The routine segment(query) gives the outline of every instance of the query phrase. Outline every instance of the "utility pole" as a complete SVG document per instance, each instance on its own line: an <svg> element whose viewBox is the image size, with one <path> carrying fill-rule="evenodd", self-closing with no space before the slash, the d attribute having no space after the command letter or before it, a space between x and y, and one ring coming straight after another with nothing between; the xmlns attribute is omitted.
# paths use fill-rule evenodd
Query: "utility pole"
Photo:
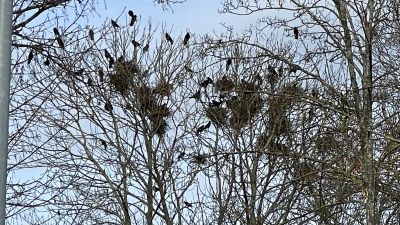
<svg viewBox="0 0 400 225"><path fill-rule="evenodd" d="M6 192L7 170L8 141L9 100L10 96L10 86L11 64L12 17L13 4L13 0L0 0L0 225L5 225Z"/></svg>

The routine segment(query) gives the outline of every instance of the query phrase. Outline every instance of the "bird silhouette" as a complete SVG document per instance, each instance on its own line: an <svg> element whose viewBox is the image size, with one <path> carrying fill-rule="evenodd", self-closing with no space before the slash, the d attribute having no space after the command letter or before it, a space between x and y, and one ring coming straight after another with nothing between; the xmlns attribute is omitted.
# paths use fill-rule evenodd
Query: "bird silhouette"
<svg viewBox="0 0 400 225"><path fill-rule="evenodd" d="M143 47L142 51L143 49L143 53L144 52L148 51L149 47L149 44L147 44Z"/></svg>
<svg viewBox="0 0 400 225"><path fill-rule="evenodd" d="M139 47L141 44L134 40L132 40L132 45L133 43L134 47Z"/></svg>
<svg viewBox="0 0 400 225"><path fill-rule="evenodd" d="M185 206L190 208L191 206L192 208L192 203L190 203L186 201L184 201Z"/></svg>
<svg viewBox="0 0 400 225"><path fill-rule="evenodd" d="M109 68L111 69L113 65L115 62L114 58L110 57L109 62Z"/></svg>
<svg viewBox="0 0 400 225"><path fill-rule="evenodd" d="M195 72L187 65L185 65L184 68L187 72Z"/></svg>
<svg viewBox="0 0 400 225"><path fill-rule="evenodd" d="M101 67L98 71L99 78L100 82L103 82L104 80L104 73Z"/></svg>
<svg viewBox="0 0 400 225"><path fill-rule="evenodd" d="M207 77L206 80L202 81L203 82L199 85L202 87L207 88L208 85L213 83L213 80L209 77Z"/></svg>
<svg viewBox="0 0 400 225"><path fill-rule="evenodd" d="M93 86L93 80L90 78L88 78L87 83L88 86Z"/></svg>
<svg viewBox="0 0 400 225"><path fill-rule="evenodd" d="M108 49L104 49L105 56L108 60L109 59L111 58L111 54L106 50Z"/></svg>
<svg viewBox="0 0 400 225"><path fill-rule="evenodd" d="M199 89L197 92L190 97L188 98L200 99L201 95L201 93Z"/></svg>
<svg viewBox="0 0 400 225"><path fill-rule="evenodd" d="M173 40L168 33L166 33L165 36L167 41L170 42L171 46L174 42Z"/></svg>
<svg viewBox="0 0 400 225"><path fill-rule="evenodd" d="M94 32L91 28L89 31L89 39L93 41L94 39Z"/></svg>
<svg viewBox="0 0 400 225"><path fill-rule="evenodd" d="M116 21L112 20L111 19L111 23L114 28L120 28L120 26L118 25Z"/></svg>
<svg viewBox="0 0 400 225"><path fill-rule="evenodd" d="M60 36L60 34L57 28L53 28L53 31L56 36Z"/></svg>
<svg viewBox="0 0 400 225"><path fill-rule="evenodd" d="M299 31L297 27L294 27L293 31L294 33L294 38L297 39L298 39L299 33Z"/></svg>
<svg viewBox="0 0 400 225"><path fill-rule="evenodd" d="M130 17L134 17L134 15L133 11L129 10L128 13L128 14Z"/></svg>
<svg viewBox="0 0 400 225"><path fill-rule="evenodd" d="M79 69L79 70L74 72L75 77L76 76L80 76L83 75L84 71L84 69Z"/></svg>
<svg viewBox="0 0 400 225"><path fill-rule="evenodd" d="M137 15L133 15L135 16L132 16L130 23L130 27L131 25L132 27L137 20Z"/></svg>
<svg viewBox="0 0 400 225"><path fill-rule="evenodd" d="M61 37L57 37L56 40L59 46L63 49L65 49L65 46L63 40L62 41Z"/></svg>
<svg viewBox="0 0 400 225"><path fill-rule="evenodd" d="M187 46L185 45L187 45L190 38L190 36L189 31L185 36L183 41L183 45Z"/></svg>
<svg viewBox="0 0 400 225"><path fill-rule="evenodd" d="M104 109L107 111L111 112L113 110L113 106L111 105L110 101L107 100L104 106Z"/></svg>
<svg viewBox="0 0 400 225"><path fill-rule="evenodd" d="M211 125L211 121L209 121L204 127L204 129L209 129Z"/></svg>
<svg viewBox="0 0 400 225"><path fill-rule="evenodd" d="M28 56L27 63L30 64L34 56L33 51L34 50L31 50Z"/></svg>
<svg viewBox="0 0 400 225"><path fill-rule="evenodd" d="M209 106L214 107L218 107L222 104L223 104L224 101L220 101L212 100L211 105Z"/></svg>
<svg viewBox="0 0 400 225"><path fill-rule="evenodd" d="M44 65L47 66L51 65L50 64L50 62L48 58L44 61Z"/></svg>
<svg viewBox="0 0 400 225"><path fill-rule="evenodd" d="M230 66L231 66L232 62L232 59L230 58L228 58L226 62L226 71L228 71Z"/></svg>
<svg viewBox="0 0 400 225"><path fill-rule="evenodd" d="M105 140L101 139L100 140L101 144L103 145L106 150L107 148L107 142Z"/></svg>
<svg viewBox="0 0 400 225"><path fill-rule="evenodd" d="M186 153L185 152L181 152L178 157L177 159L178 161L182 159L184 158L182 157L184 157Z"/></svg>

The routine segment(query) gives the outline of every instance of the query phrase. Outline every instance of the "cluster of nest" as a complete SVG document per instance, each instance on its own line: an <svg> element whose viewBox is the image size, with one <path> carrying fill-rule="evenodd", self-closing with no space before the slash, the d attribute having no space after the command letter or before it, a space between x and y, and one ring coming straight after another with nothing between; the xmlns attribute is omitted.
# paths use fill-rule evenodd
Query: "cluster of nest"
<svg viewBox="0 0 400 225"><path fill-rule="evenodd" d="M227 102L227 106L231 111L230 124L233 128L239 129L246 125L256 114L260 112L264 104L264 100L259 96L257 95L255 96L244 96L238 97L238 99L231 100Z"/></svg>
<svg viewBox="0 0 400 225"><path fill-rule="evenodd" d="M239 129L246 125L250 120L254 116L263 108L264 102L259 93L260 87L256 81L246 81L242 79L240 83L236 83L231 79L225 76L217 80L214 85L215 89L221 93L225 96L231 96L226 101L226 108L220 107L210 107L206 109L206 115L214 124L219 125L227 124L228 113L230 112L229 125L236 129ZM232 92L236 92L236 95L232 96Z"/></svg>
<svg viewBox="0 0 400 225"><path fill-rule="evenodd" d="M108 74L110 79L110 83L114 89L118 92L122 94L126 94L131 88L134 84L134 79L135 75L141 73L139 67L135 62L131 61L120 61L115 64L115 71L112 73Z"/></svg>
<svg viewBox="0 0 400 225"><path fill-rule="evenodd" d="M140 86L133 89L140 107L139 108L140 111L149 118L150 122L151 122L152 132L159 135L164 135L168 128L167 118L171 115L171 112L167 105L168 104L160 104L158 98L157 94L162 95L170 94L173 86L165 85L163 83L163 87L171 87L171 89L159 88L162 86L156 86L156 88L152 90L151 88L145 85Z"/></svg>

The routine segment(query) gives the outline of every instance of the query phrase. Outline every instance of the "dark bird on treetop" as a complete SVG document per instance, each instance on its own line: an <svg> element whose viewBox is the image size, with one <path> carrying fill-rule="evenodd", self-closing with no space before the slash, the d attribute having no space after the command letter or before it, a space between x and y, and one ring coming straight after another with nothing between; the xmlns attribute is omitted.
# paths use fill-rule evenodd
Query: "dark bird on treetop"
<svg viewBox="0 0 400 225"><path fill-rule="evenodd" d="M186 153L185 152L181 152L178 157L177 159L178 161L182 159L184 158L182 157L184 157Z"/></svg>
<svg viewBox="0 0 400 225"><path fill-rule="evenodd" d="M57 37L56 40L59 46L63 49L65 48L64 43L61 38L62 37Z"/></svg>
<svg viewBox="0 0 400 225"><path fill-rule="evenodd" d="M183 45L187 45L190 38L190 36L189 31L185 36L183 41Z"/></svg>
<svg viewBox="0 0 400 225"><path fill-rule="evenodd" d="M186 207L190 207L188 208L192 207L192 203L190 203L186 201L184 201L184 205L185 203Z"/></svg>
<svg viewBox="0 0 400 225"><path fill-rule="evenodd" d="M60 34L57 28L53 28L53 31L56 36L60 36Z"/></svg>
<svg viewBox="0 0 400 225"><path fill-rule="evenodd" d="M101 139L100 140L101 144L103 145L106 150L107 148L107 142L105 140Z"/></svg>
<svg viewBox="0 0 400 225"><path fill-rule="evenodd" d="M297 27L294 27L293 31L294 33L294 38L297 39L298 39L299 31Z"/></svg>
<svg viewBox="0 0 400 225"><path fill-rule="evenodd" d="M200 99L201 95L200 90L197 91L197 92L190 97L188 98Z"/></svg>
<svg viewBox="0 0 400 225"><path fill-rule="evenodd" d="M132 45L133 43L134 47L139 47L141 44L134 40L132 40Z"/></svg>
<svg viewBox="0 0 400 225"><path fill-rule="evenodd" d="M101 67L98 71L99 78L100 82L103 82L104 80L104 73Z"/></svg>
<svg viewBox="0 0 400 225"><path fill-rule="evenodd" d="M143 53L144 52L148 51L149 47L149 44L147 44L143 47L142 51L143 49Z"/></svg>
<svg viewBox="0 0 400 225"><path fill-rule="evenodd" d="M28 64L30 64L32 60L34 55L33 54L33 50L31 50L28 56L28 62L27 60Z"/></svg>
<svg viewBox="0 0 400 225"><path fill-rule="evenodd" d="M93 86L93 80L90 78L88 78L87 83L88 86Z"/></svg>
<svg viewBox="0 0 400 225"><path fill-rule="evenodd" d="M187 65L185 65L184 68L187 72L195 72Z"/></svg>
<svg viewBox="0 0 400 225"><path fill-rule="evenodd" d="M117 21L111 20L111 23L114 28L120 28L120 26L115 22Z"/></svg>
<svg viewBox="0 0 400 225"><path fill-rule="evenodd" d="M204 129L209 129L211 125L211 121L209 121L204 127Z"/></svg>
<svg viewBox="0 0 400 225"><path fill-rule="evenodd" d="M74 75L79 76L83 75L84 71L84 69L79 69L79 70L74 72Z"/></svg>
<svg viewBox="0 0 400 225"><path fill-rule="evenodd" d="M120 56L117 60L117 62L121 63L122 62L124 61L124 56Z"/></svg>
<svg viewBox="0 0 400 225"><path fill-rule="evenodd" d="M232 63L232 59L230 58L228 58L226 62L226 71L228 71L230 66Z"/></svg>
<svg viewBox="0 0 400 225"><path fill-rule="evenodd" d="M174 42L173 40L167 32L165 36L167 41L170 42L171 46Z"/></svg>
<svg viewBox="0 0 400 225"><path fill-rule="evenodd" d="M109 63L109 68L111 69L113 65L115 62L115 60L111 57L110 56Z"/></svg>
<svg viewBox="0 0 400 225"><path fill-rule="evenodd" d="M89 31L89 39L93 41L94 39L94 32L91 28Z"/></svg>
<svg viewBox="0 0 400 225"><path fill-rule="evenodd" d="M134 24L137 20L137 15L133 15L135 16L132 16L132 18L130 22L130 26L133 26Z"/></svg>
<svg viewBox="0 0 400 225"><path fill-rule="evenodd" d="M44 61L44 65L47 66L51 65L50 64L50 62L48 58Z"/></svg>
<svg viewBox="0 0 400 225"><path fill-rule="evenodd" d="M108 49L104 49L105 55L106 58L109 59L111 58L111 56L109 52L106 50Z"/></svg>
<svg viewBox="0 0 400 225"><path fill-rule="evenodd" d="M205 80L199 85L202 87L206 88L208 85L213 83L213 80L209 77L207 77L206 80Z"/></svg>
<svg viewBox="0 0 400 225"><path fill-rule="evenodd" d="M224 101L220 101L212 100L211 107L218 107L222 104L223 104Z"/></svg>
<svg viewBox="0 0 400 225"><path fill-rule="evenodd" d="M129 16L134 17L134 15L133 11L129 10L128 13Z"/></svg>
<svg viewBox="0 0 400 225"><path fill-rule="evenodd" d="M113 110L113 106L111 105L110 101L107 100L104 106L104 109L107 111L111 112Z"/></svg>

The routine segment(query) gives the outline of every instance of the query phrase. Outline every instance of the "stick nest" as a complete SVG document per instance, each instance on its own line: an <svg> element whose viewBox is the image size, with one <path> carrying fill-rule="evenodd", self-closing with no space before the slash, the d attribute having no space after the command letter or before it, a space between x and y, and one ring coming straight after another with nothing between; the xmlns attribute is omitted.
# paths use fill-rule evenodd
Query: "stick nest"
<svg viewBox="0 0 400 225"><path fill-rule="evenodd" d="M221 77L223 78L217 80L215 83L214 88L215 86L216 90L223 92L230 91L235 87L235 83L230 79L229 79L225 76Z"/></svg>
<svg viewBox="0 0 400 225"><path fill-rule="evenodd" d="M225 108L221 107L209 107L205 109L206 115L214 124L218 125L222 125L226 124L226 120L228 112L229 111Z"/></svg>

